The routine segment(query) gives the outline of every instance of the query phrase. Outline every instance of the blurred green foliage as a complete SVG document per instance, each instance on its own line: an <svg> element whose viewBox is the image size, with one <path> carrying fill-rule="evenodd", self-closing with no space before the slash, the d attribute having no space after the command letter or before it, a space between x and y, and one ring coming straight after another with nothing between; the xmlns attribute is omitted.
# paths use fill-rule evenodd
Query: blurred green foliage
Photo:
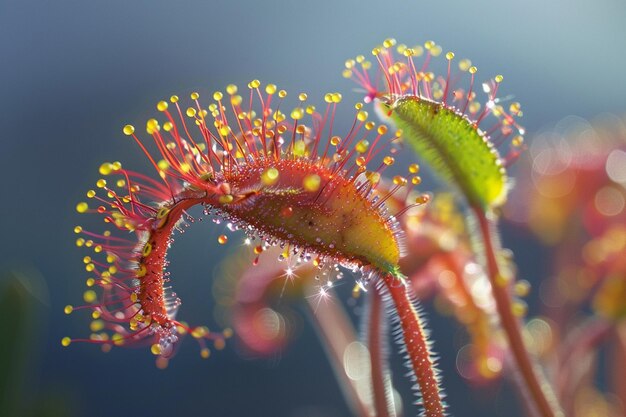
<svg viewBox="0 0 626 417"><path fill-rule="evenodd" d="M29 376L38 361L39 352L33 345L38 339L38 334L42 331L39 317L42 301L38 295L38 278L24 272L11 272L2 274L0 292L0 333L2 337L0 345L0 416L5 417L64 417L70 415L67 404L63 396L52 392L37 395L37 388L29 385L30 381Z"/></svg>

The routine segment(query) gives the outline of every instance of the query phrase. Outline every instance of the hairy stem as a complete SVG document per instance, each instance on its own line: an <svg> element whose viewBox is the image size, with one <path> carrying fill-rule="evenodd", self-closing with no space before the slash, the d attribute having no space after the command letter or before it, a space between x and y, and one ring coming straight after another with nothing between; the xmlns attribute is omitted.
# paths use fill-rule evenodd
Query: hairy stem
<svg viewBox="0 0 626 417"><path fill-rule="evenodd" d="M482 240L486 266L501 325L505 333L514 362L523 382L523 386L529 391L527 393L533 407L541 417L555 417L564 415L554 403L556 399L548 400L547 391L551 389L541 377L523 341L519 320L514 316L509 292L509 282L500 269L496 254L499 249L492 233L495 233L495 228L492 229L491 224L486 212L480 207L473 206L472 209L478 221L478 227Z"/></svg>
<svg viewBox="0 0 626 417"><path fill-rule="evenodd" d="M383 345L385 336L387 335L386 328L384 321L382 305L382 297L377 288L369 293L369 318L367 326L367 341L370 357L370 363L372 382L372 389L375 412L377 417L394 417L395 413L393 397L393 392L390 385L387 369L387 360Z"/></svg>
<svg viewBox="0 0 626 417"><path fill-rule="evenodd" d="M381 280L390 297L402 330L403 343L406 349L412 372L415 378L421 394L425 417L444 417L444 407L434 364L420 317L411 300L410 289L403 278L387 273L381 276Z"/></svg>

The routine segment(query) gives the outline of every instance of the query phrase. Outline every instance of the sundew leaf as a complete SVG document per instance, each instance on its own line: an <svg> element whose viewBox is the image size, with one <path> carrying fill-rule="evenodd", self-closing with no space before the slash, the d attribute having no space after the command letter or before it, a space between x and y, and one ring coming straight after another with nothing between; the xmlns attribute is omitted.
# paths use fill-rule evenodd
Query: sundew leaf
<svg viewBox="0 0 626 417"><path fill-rule="evenodd" d="M410 144L423 160L427 162L439 176L459 189L466 197L470 205L478 205L482 207L497 207L505 202L507 189L506 172L495 148L468 119L442 104L414 96L404 96L389 105L390 116L398 128L402 129L405 140Z"/></svg>

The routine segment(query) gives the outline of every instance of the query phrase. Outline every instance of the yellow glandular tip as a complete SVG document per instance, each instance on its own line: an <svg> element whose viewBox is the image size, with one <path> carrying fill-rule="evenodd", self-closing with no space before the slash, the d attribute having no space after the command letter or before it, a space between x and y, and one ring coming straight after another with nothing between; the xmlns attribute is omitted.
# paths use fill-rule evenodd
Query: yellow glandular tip
<svg viewBox="0 0 626 417"><path fill-rule="evenodd" d="M99 173L104 176L109 175L113 170L113 166L111 163L105 162L106 163L101 164L99 168Z"/></svg>
<svg viewBox="0 0 626 417"><path fill-rule="evenodd" d="M84 292L83 297L84 301L88 303L92 303L96 301L97 299L97 294L92 290L88 290Z"/></svg>
<svg viewBox="0 0 626 417"><path fill-rule="evenodd" d="M123 127L123 133L128 136L132 135L134 133L135 129L133 125L128 124Z"/></svg>
<svg viewBox="0 0 626 417"><path fill-rule="evenodd" d="M295 120L299 120L303 118L304 116L304 111L302 108L298 107L293 109L290 115L291 118Z"/></svg>
<svg viewBox="0 0 626 417"><path fill-rule="evenodd" d="M525 316L527 311L527 304L521 300L517 300L513 302L512 307L511 305L513 315L520 318Z"/></svg>
<svg viewBox="0 0 626 417"><path fill-rule="evenodd" d="M76 205L76 211L79 213L86 213L89 208L87 203L85 202L81 202Z"/></svg>
<svg viewBox="0 0 626 417"><path fill-rule="evenodd" d="M73 306L71 305L66 305L64 309L64 313L69 315L70 314L73 312Z"/></svg>
<svg viewBox="0 0 626 417"><path fill-rule="evenodd" d="M515 294L520 297L523 297L527 296L530 292L531 286L529 282L525 280L520 280L515 283L514 288Z"/></svg>
<svg viewBox="0 0 626 417"><path fill-rule="evenodd" d="M230 95L232 95L236 94L238 90L237 86L233 84L229 84L226 88L226 92Z"/></svg>
<svg viewBox="0 0 626 417"><path fill-rule="evenodd" d="M124 340L125 342L123 335L119 333L115 333L111 338L111 339L115 345L119 346L124 344Z"/></svg>
<svg viewBox="0 0 626 417"><path fill-rule="evenodd" d="M359 153L365 153L368 149L370 144L368 143L370 142L364 139L360 141L359 141L355 147L355 150Z"/></svg>
<svg viewBox="0 0 626 417"><path fill-rule="evenodd" d="M202 327L197 327L192 330L191 333L192 337L196 338L197 339L203 338L208 332L208 328L201 326Z"/></svg>
<svg viewBox="0 0 626 417"><path fill-rule="evenodd" d="M315 174L311 174L306 176L303 180L303 187L306 191L310 192L314 192L318 190L320 186L321 181L321 177L319 175Z"/></svg>
<svg viewBox="0 0 626 417"><path fill-rule="evenodd" d="M71 343L71 338L67 337L63 337L61 340L61 342L62 346L66 347L70 345Z"/></svg>
<svg viewBox="0 0 626 417"><path fill-rule="evenodd" d="M415 203L420 205L423 204L427 203L430 199L431 198L427 195L421 195L416 198Z"/></svg>
<svg viewBox="0 0 626 417"><path fill-rule="evenodd" d="M101 320L94 320L90 325L90 330L93 332L97 332L103 330L105 325L103 324L105 323Z"/></svg>
<svg viewBox="0 0 626 417"><path fill-rule="evenodd" d="M270 167L263 172L261 176L261 181L262 181L264 185L272 185L277 182L277 181L279 177L279 170L274 167Z"/></svg>
<svg viewBox="0 0 626 417"><path fill-rule="evenodd" d="M152 354L156 355L160 355L161 353L161 348L159 344L152 344L150 349Z"/></svg>
<svg viewBox="0 0 626 417"><path fill-rule="evenodd" d="M160 126L157 120L153 118L149 119L146 123L146 133L151 134L155 133L160 130Z"/></svg>
<svg viewBox="0 0 626 417"><path fill-rule="evenodd" d="M381 176L380 173L376 172L369 171L365 173L366 177L371 184L374 185L378 184L380 181Z"/></svg>
<svg viewBox="0 0 626 417"><path fill-rule="evenodd" d="M228 194L227 195L223 195L218 198L219 203L222 204L227 204L231 203L234 199L234 198L232 195Z"/></svg>
<svg viewBox="0 0 626 417"><path fill-rule="evenodd" d="M463 71L468 71L468 70L471 66L471 61L468 59L461 59L458 65L460 70Z"/></svg>
<svg viewBox="0 0 626 417"><path fill-rule="evenodd" d="M401 186L405 186L407 183L407 179L401 176L398 175L393 177L393 181L394 185Z"/></svg>
<svg viewBox="0 0 626 417"><path fill-rule="evenodd" d="M136 271L137 278L141 278L145 276L148 271L145 265L143 264L139 265L139 268L137 268L137 273Z"/></svg>
<svg viewBox="0 0 626 417"><path fill-rule="evenodd" d="M162 112L168 109L168 103L165 101L159 101L157 104L157 110Z"/></svg>
<svg viewBox="0 0 626 417"><path fill-rule="evenodd" d="M200 354L203 359L205 359L209 358L210 354L210 350L207 348L203 348L202 350L201 348Z"/></svg>
<svg viewBox="0 0 626 417"><path fill-rule="evenodd" d="M169 167L169 163L165 160L159 160L159 162L157 164L160 170L164 171L168 169Z"/></svg>

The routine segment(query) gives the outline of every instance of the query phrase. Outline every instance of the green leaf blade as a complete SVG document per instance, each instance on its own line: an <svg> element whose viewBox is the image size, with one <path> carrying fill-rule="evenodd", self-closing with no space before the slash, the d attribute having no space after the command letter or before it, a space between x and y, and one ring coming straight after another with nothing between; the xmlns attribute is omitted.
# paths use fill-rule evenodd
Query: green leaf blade
<svg viewBox="0 0 626 417"><path fill-rule="evenodd" d="M402 129L404 138L418 154L440 177L460 190L466 197L470 205L478 205L485 208L499 206L505 202L507 191L507 175L497 151L492 144L468 119L442 104L414 96L404 96L389 105L390 116L397 128Z"/></svg>

